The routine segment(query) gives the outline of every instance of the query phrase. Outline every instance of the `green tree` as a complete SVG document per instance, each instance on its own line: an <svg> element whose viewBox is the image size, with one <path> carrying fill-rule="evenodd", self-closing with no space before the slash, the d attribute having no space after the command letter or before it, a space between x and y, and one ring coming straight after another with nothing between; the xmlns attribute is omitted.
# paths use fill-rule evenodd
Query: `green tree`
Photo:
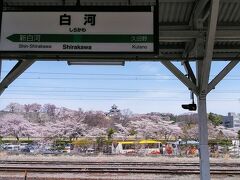
<svg viewBox="0 0 240 180"><path fill-rule="evenodd" d="M238 138L240 141L240 129L238 132Z"/></svg>
<svg viewBox="0 0 240 180"><path fill-rule="evenodd" d="M222 123L221 116L218 115L210 112L208 115L208 118L212 123L215 127L220 125Z"/></svg>
<svg viewBox="0 0 240 180"><path fill-rule="evenodd" d="M101 151L102 153L104 144L105 138L104 137L97 137L96 139L97 149L100 153Z"/></svg>
<svg viewBox="0 0 240 180"><path fill-rule="evenodd" d="M74 141L73 142L74 145L80 147L84 149L86 149L92 144L94 143L89 139L85 138L83 139L81 139Z"/></svg>
<svg viewBox="0 0 240 180"><path fill-rule="evenodd" d="M131 129L130 131L129 129L129 134L132 136L137 135L137 131L135 129Z"/></svg>
<svg viewBox="0 0 240 180"><path fill-rule="evenodd" d="M107 134L108 140L112 139L112 137L115 132L116 131L112 128L110 128L107 130Z"/></svg>

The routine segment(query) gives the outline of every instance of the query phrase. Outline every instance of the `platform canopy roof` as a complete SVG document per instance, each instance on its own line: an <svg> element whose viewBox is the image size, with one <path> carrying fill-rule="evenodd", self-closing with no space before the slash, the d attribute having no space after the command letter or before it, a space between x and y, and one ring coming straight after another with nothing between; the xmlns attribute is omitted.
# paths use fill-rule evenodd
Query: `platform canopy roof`
<svg viewBox="0 0 240 180"><path fill-rule="evenodd" d="M206 97L209 92L236 66L239 61L240 45L240 0L3 0L3 10L13 10L22 6L42 6L47 8L49 6L65 6L68 10L67 6L77 6L81 9L81 6L135 6L158 6L158 12L159 44L159 54L148 57L141 56L137 57L125 57L121 54L116 56L106 55L101 56L92 54L87 60L97 58L102 59L121 58L128 61L133 60L133 61L140 60L161 61L164 66L169 70L198 97L199 132L200 150L200 176L201 180L210 180L210 171L208 141L208 135L207 126L208 122L206 104ZM0 83L0 94L22 73L36 61L39 57L35 57L19 59L19 61L4 79ZM212 60L230 60L229 64L215 77L210 82L209 79ZM181 60L189 77L186 77L171 61ZM189 62L191 60L196 60L196 76L194 73ZM84 59L85 57L79 53L78 58ZM59 60L65 57L59 56Z"/></svg>
<svg viewBox="0 0 240 180"><path fill-rule="evenodd" d="M210 12L210 0L159 0L158 3L154 0L3 0L4 10L18 6L131 6L154 5L159 4L159 56L155 59L172 59L170 60L179 59L202 59L204 56L206 39L208 32L208 24ZM240 51L240 0L220 0L220 5L218 11L218 18L216 36L213 53L213 59L218 60L223 59L221 60L237 59Z"/></svg>

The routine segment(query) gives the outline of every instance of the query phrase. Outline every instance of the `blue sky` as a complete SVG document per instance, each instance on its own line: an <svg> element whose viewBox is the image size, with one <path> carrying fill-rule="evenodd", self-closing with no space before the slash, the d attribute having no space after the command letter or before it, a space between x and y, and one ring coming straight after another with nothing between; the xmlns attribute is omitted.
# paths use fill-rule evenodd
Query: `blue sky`
<svg viewBox="0 0 240 180"><path fill-rule="evenodd" d="M190 94L186 87L178 80L159 62L126 62L125 66L68 66L66 62L39 62L34 64L23 74L9 86L0 98L0 109L2 109L11 102L17 102L22 104L37 103L43 104L47 103L51 103L60 107L64 106L73 109L81 108L84 110L99 110L108 111L114 103L121 109L130 109L135 113L158 112L168 112L177 114L189 112L181 108L181 104L186 103L190 103ZM208 111L218 113L223 115L229 112L240 112L240 66L238 65L232 71L208 96ZM213 62L212 67L211 78L221 70L228 62ZM12 68L16 61L3 61L2 70L2 78ZM180 63L175 63L179 68L183 69Z"/></svg>

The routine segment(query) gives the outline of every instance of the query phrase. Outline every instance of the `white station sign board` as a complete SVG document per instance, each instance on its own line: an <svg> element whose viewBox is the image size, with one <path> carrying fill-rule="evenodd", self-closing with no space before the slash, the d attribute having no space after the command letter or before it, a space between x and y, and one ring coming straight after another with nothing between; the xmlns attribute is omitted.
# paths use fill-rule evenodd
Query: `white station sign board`
<svg viewBox="0 0 240 180"><path fill-rule="evenodd" d="M152 53L156 50L155 43L156 42L154 26L154 8L149 8L151 11L138 12L130 11L112 12L86 11L82 12L70 11L43 11L35 12L27 11L23 12L13 11L2 12L1 30L0 51L3 52L42 52L71 53L71 52L98 53Z"/></svg>

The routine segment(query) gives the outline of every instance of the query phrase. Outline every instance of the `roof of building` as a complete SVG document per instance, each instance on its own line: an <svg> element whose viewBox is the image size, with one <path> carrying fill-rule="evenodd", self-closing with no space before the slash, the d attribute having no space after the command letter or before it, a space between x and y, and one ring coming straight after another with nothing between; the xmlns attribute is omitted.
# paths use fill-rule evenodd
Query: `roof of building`
<svg viewBox="0 0 240 180"><path fill-rule="evenodd" d="M157 144L162 142L155 140L141 140L139 141L120 141L117 143L122 144Z"/></svg>

